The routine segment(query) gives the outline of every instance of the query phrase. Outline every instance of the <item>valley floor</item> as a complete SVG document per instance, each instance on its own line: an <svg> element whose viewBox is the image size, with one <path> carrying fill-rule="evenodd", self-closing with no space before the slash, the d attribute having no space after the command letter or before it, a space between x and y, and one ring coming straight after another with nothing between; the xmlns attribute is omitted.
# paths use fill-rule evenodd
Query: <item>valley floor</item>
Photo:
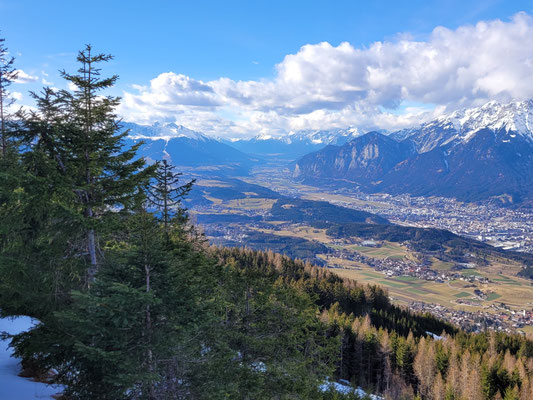
<svg viewBox="0 0 533 400"><path fill-rule="evenodd" d="M395 224L421 227L432 227L454 231L460 235L492 244L521 243L520 251L530 250L527 246L533 244L533 214L526 211L518 211L487 204L483 205L465 204L442 198L410 198L406 196L366 195L357 192L335 191L294 183L286 171L263 169L248 177L242 177L240 183L219 178L199 178L195 191L205 200L191 206L192 213L203 225L207 236L212 243L227 246L246 246L258 249L267 249L304 259L331 269L341 276L385 287L394 302L421 311L428 312L473 331L488 329L522 332L533 335L533 288L530 280L517 276L523 267L516 261L500 257L486 257L484 265L466 261L441 260L437 254L416 252L408 243L367 240L361 237L331 237L325 230L314 227L312 221L296 222L272 213L272 208L281 194L293 199L323 201L350 209L367 211L387 218ZM287 210L297 207L289 202L281 207ZM240 184L261 186L241 188Z"/></svg>
<svg viewBox="0 0 533 400"><path fill-rule="evenodd" d="M533 209L516 209L500 207L494 202L487 202L480 204L459 202L453 199L438 197L412 197L408 195L368 194L348 188L333 189L296 183L292 180L288 171L280 167L256 169L252 177L243 179L261 185L284 195L312 200L327 201L340 206L361 210L380 215L397 224L419 227L429 227L448 230L459 235L484 242L502 248L533 253Z"/></svg>

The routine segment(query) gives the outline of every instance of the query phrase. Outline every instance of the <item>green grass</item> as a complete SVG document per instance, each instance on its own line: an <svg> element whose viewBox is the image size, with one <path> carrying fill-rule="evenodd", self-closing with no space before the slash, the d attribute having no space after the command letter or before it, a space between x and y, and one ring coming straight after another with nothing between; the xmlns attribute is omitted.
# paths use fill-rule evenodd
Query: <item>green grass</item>
<svg viewBox="0 0 533 400"><path fill-rule="evenodd" d="M406 286L407 284L403 282L399 282L390 280L379 280L380 283L390 286L398 288L406 288Z"/></svg>
<svg viewBox="0 0 533 400"><path fill-rule="evenodd" d="M465 276L483 276L480 273L474 270L466 270L461 272L461 274Z"/></svg>
<svg viewBox="0 0 533 400"><path fill-rule="evenodd" d="M490 293L487 297L487 301L492 301L497 299L501 297L502 296L496 293Z"/></svg>
<svg viewBox="0 0 533 400"><path fill-rule="evenodd" d="M450 271L455 264L450 262L445 262L435 259L432 263L432 267L435 269L439 271Z"/></svg>
<svg viewBox="0 0 533 400"><path fill-rule="evenodd" d="M412 282L419 281L419 279L415 277L411 276L398 276L400 277L396 277L395 279L403 281Z"/></svg>
<svg viewBox="0 0 533 400"><path fill-rule="evenodd" d="M471 296L471 294L467 292L461 292L459 293L454 295L455 297L460 298L467 297Z"/></svg>

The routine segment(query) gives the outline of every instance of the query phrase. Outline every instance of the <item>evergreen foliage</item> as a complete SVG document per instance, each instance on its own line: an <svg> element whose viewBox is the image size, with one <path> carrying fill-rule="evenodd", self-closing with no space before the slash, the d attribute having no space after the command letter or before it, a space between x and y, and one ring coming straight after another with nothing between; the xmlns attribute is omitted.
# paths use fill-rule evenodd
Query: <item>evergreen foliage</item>
<svg viewBox="0 0 533 400"><path fill-rule="evenodd" d="M343 394L323 387L326 381L343 379L390 399L530 399L533 394L533 343L520 336L501 333L468 334L427 314L416 314L390 303L386 290L344 279L321 268L268 251L209 247L201 234L191 224L181 203L194 182L180 184L180 175L165 161L146 167L143 159L136 159L137 146L125 150L114 111L119 99L100 94L118 78L101 78L98 64L112 59L107 55L94 55L89 45L77 55L81 66L77 74L61 74L77 88L73 93L46 88L34 97L38 110L21 114L21 120L7 132L2 124L2 139L9 139L9 151L3 153L0 169L0 308L1 316L28 315L41 321L32 330L13 337L11 342L25 369L44 375L54 370L52 381L65 385L66 399L357 399L357 394ZM15 76L3 71L2 91ZM0 59L5 71L13 71L12 60ZM443 340L437 340L427 332L439 333Z"/></svg>
<svg viewBox="0 0 533 400"><path fill-rule="evenodd" d="M15 57L10 57L7 47L5 45L5 39L0 37L0 155L3 159L7 156L9 139L10 123L10 118L9 107L14 104L14 100L7 89L13 81L17 80L18 73L14 66Z"/></svg>

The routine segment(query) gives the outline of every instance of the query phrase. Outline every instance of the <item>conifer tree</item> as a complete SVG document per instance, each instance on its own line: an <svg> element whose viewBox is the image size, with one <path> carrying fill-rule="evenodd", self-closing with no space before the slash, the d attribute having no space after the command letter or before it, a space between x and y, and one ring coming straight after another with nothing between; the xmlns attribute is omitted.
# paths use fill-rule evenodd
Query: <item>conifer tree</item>
<svg viewBox="0 0 533 400"><path fill-rule="evenodd" d="M165 159L157 163L157 167L153 181L154 182L147 185L148 198L148 202L158 210L165 230L168 234L171 220L177 218L184 220L186 210L181 205L182 200L191 190L195 180L192 180L186 184L180 185L180 178L183 174L174 172L175 167L169 164Z"/></svg>
<svg viewBox="0 0 533 400"><path fill-rule="evenodd" d="M23 335L19 340L19 348L36 344L47 350L40 352L39 364L57 371L57 382L66 385L66 395L82 399L109 399L144 398L153 400L163 398L188 398L195 363L202 363L205 332L212 322L212 297L216 292L214 263L207 258L198 246L183 237L182 230L171 221L169 238L156 217L141 207L125 217L121 232L115 232L104 248L106 256L93 284L88 290L73 292L71 306L56 313L54 320L46 319L46 324L34 330L30 342ZM59 348L53 343L62 343Z"/></svg>
<svg viewBox="0 0 533 400"><path fill-rule="evenodd" d="M30 112L24 119L24 127L21 136L29 150L26 158L30 164L38 162L58 171L60 175L53 183L52 190L62 191L68 201L65 205L85 236L80 247L87 256L87 284L91 284L98 270L102 252L98 244L98 234L105 228L104 217L113 216L117 211L131 207L140 187L146 183L156 166L144 168L144 159L133 160L140 144L126 150L122 147L124 138L129 132L122 132L114 110L119 102L119 98L102 95L101 91L110 88L117 79L117 75L106 78L101 77L100 63L110 61L113 56L93 53L90 45L78 53L77 61L81 64L77 74L72 74L62 71L62 76L76 87L73 93L63 90L57 92L48 88L43 90L42 94L32 94L39 108L38 112ZM27 168L37 168L34 164Z"/></svg>
<svg viewBox="0 0 533 400"><path fill-rule="evenodd" d="M67 122L73 136L70 151L74 173L74 190L82 207L87 238L87 250L89 255L88 282L92 282L98 270L98 255L96 231L98 217L110 207L127 206L139 185L146 176L143 172L143 160L131 161L136 153L137 147L124 151L122 147L122 140L128 132L119 133L120 127L113 109L120 103L118 98L107 96L101 96L100 92L113 86L119 76L102 78L99 64L111 60L113 56L104 54L93 54L91 45L87 45L85 49L79 52L77 59L81 65L76 75L62 71L62 76L77 87L74 93L62 92L63 101L67 107L70 118Z"/></svg>
<svg viewBox="0 0 533 400"><path fill-rule="evenodd" d="M0 136L1 156L6 157L8 145L9 113L8 109L12 105L14 101L7 89L13 81L17 80L18 73L14 66L15 57L10 57L7 47L5 45L5 39L0 37Z"/></svg>

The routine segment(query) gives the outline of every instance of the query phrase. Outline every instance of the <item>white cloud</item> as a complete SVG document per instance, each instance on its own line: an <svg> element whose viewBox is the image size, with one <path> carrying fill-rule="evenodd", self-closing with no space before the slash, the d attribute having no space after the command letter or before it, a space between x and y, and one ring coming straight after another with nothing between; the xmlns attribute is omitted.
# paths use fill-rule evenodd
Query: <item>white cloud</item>
<svg viewBox="0 0 533 400"><path fill-rule="evenodd" d="M30 75L23 71L23 70L20 69L16 71L17 73L17 78L14 83L18 83L23 84L35 82L39 80L40 79L36 76Z"/></svg>
<svg viewBox="0 0 533 400"><path fill-rule="evenodd" d="M78 90L77 84L76 86L73 82L69 81L67 84L68 90L72 92L74 92Z"/></svg>
<svg viewBox="0 0 533 400"><path fill-rule="evenodd" d="M271 80L237 81L226 78L205 82L171 72L161 74L150 82L149 86L133 86L137 93L125 92L120 112L128 119L146 123L158 120L176 120L189 127L211 133L230 135L282 132L299 129L318 129L354 125L364 129L376 127L392 129L413 125L442 112L464 107L479 105L489 100L507 101L513 98L524 99L533 97L533 18L525 13L518 13L509 21L494 20L463 26L455 30L439 27L435 28L426 41L416 41L407 34L399 34L395 41L376 42L365 48L356 48L346 42L334 46L326 42L305 45L295 54L288 54L276 67L276 76ZM398 107L407 103L431 105L430 110L426 107Z"/></svg>

